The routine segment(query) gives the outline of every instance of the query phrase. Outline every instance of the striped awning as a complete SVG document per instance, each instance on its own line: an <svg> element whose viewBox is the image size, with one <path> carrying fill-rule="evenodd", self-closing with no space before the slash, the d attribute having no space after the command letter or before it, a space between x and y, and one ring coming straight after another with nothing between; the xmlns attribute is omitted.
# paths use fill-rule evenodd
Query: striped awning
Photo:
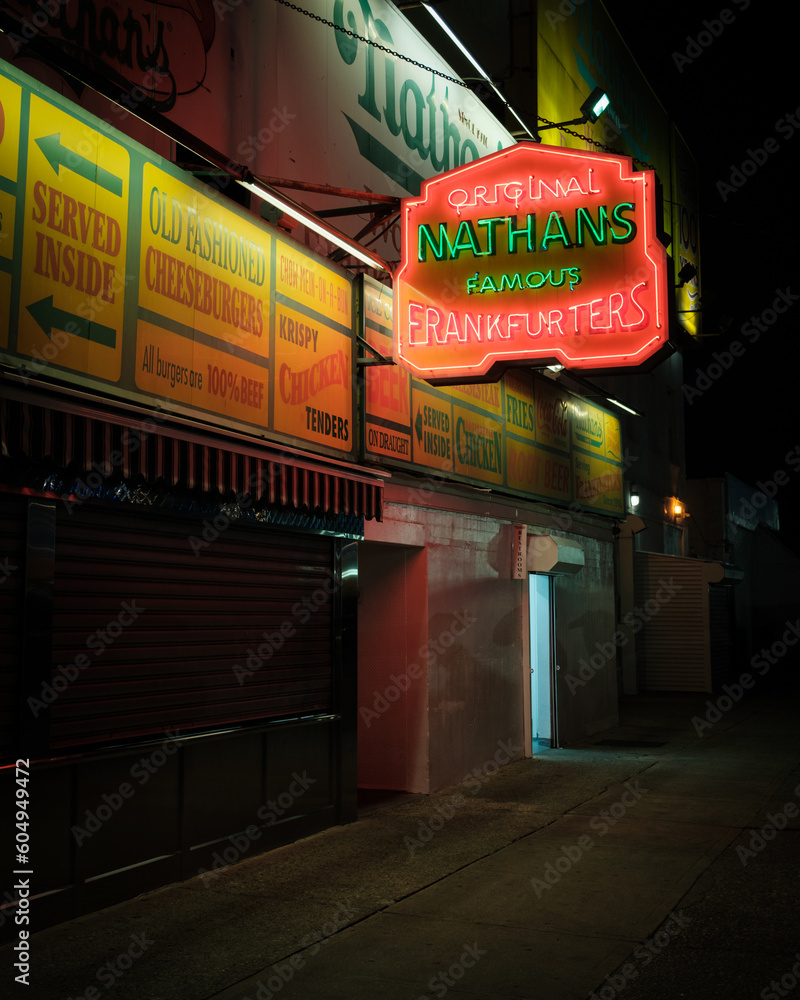
<svg viewBox="0 0 800 1000"><path fill-rule="evenodd" d="M96 482L144 481L147 485L246 497L271 506L336 515L345 515L382 520L383 480L356 467L271 444L267 445L239 435L226 435L157 413L144 414L114 410L101 412L71 401L44 397L31 401L0 389L0 453L4 459L69 471L91 489Z"/></svg>

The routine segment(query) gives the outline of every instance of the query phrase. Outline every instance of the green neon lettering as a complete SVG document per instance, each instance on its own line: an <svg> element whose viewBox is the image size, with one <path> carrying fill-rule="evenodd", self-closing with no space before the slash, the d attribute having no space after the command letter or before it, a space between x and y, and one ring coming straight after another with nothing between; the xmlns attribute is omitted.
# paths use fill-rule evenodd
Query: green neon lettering
<svg viewBox="0 0 800 1000"><path fill-rule="evenodd" d="M505 225L509 220L505 217L494 217L496 218L479 219L477 225L486 228L487 234L487 246L486 255L494 255L496 252L496 230L498 225Z"/></svg>
<svg viewBox="0 0 800 1000"><path fill-rule="evenodd" d="M537 271L531 271L526 277L526 287L533 289L541 288L545 284L547 277L544 273ZM534 275L538 275L539 280L538 282L534 279Z"/></svg>
<svg viewBox="0 0 800 1000"><path fill-rule="evenodd" d="M592 218L587 208L579 207L576 211L576 245L580 247L585 246L584 228L596 246L603 245L607 242L607 230L608 214L606 206L599 206L597 226Z"/></svg>
<svg viewBox="0 0 800 1000"><path fill-rule="evenodd" d="M521 228L516 228L517 220L517 215L508 217L509 226L508 235L508 253L517 253L517 242L523 235L526 240L525 251L530 253L536 251L536 218L535 213L527 214L527 224Z"/></svg>
<svg viewBox="0 0 800 1000"><path fill-rule="evenodd" d="M506 274L501 275L500 292L506 289L511 290L515 287L521 290L523 286L522 283L522 278L521 274L517 273L510 277Z"/></svg>
<svg viewBox="0 0 800 1000"><path fill-rule="evenodd" d="M455 254L455 250L448 237L446 223L439 223L439 237L437 242L434 237L430 226L424 223L419 226L418 237L418 258L420 262L426 261L428 248L432 250L436 260L441 260L446 257L452 258Z"/></svg>
<svg viewBox="0 0 800 1000"><path fill-rule="evenodd" d="M554 211L550 213L542 240L542 249L547 251L549 243L555 240L562 242L566 248L571 245L571 239L565 225L563 220L558 212ZM553 225L557 232L551 232Z"/></svg>
<svg viewBox="0 0 800 1000"><path fill-rule="evenodd" d="M612 215L613 222L626 228L625 234L618 236L612 229L612 243L626 243L631 241L635 238L637 231L637 224L632 220L624 218L621 213L624 211L631 212L635 212L635 205L632 203L620 203L613 208Z"/></svg>
<svg viewBox="0 0 800 1000"><path fill-rule="evenodd" d="M482 256L486 254L480 249L480 245L473 224L470 220L463 220L459 226L452 249L452 255L456 260L463 251L469 251L475 256Z"/></svg>

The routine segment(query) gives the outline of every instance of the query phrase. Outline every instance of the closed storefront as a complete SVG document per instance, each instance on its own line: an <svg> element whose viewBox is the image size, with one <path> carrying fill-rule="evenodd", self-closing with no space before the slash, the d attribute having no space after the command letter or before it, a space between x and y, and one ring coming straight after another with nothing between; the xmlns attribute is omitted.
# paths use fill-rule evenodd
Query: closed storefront
<svg viewBox="0 0 800 1000"><path fill-rule="evenodd" d="M36 795L31 797L32 849L37 849L37 914L44 925L198 873L211 880L219 869L246 856L355 817L355 630L357 570L355 543L365 519L380 513L382 484L377 479L294 453L221 440L186 426L158 426L111 408L101 417L40 392L19 403L10 389L3 401L2 522L6 556L0 608L4 630L2 670L2 740L4 764L27 761ZM115 466L126 433L127 453ZM13 780L14 768L3 769L4 781Z"/></svg>
<svg viewBox="0 0 800 1000"><path fill-rule="evenodd" d="M722 681L732 634L732 617L728 611L729 587L716 587L725 577L725 567L719 563L649 552L639 552L635 554L636 645L639 667L639 681L642 691L713 691Z"/></svg>

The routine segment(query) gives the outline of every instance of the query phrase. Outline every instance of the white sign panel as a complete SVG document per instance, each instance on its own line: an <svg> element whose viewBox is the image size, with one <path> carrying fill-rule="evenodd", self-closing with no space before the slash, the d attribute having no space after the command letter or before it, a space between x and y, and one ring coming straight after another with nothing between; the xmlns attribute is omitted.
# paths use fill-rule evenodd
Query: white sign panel
<svg viewBox="0 0 800 1000"><path fill-rule="evenodd" d="M203 87L180 97L169 117L237 162L244 163L258 175L297 179L311 183L404 196L417 193L422 180L514 144L514 139L467 87L444 78L458 76L396 8L385 0L303 0L307 14L277 3L230 3L230 12L218 18ZM320 206L320 200L303 196L302 200Z"/></svg>

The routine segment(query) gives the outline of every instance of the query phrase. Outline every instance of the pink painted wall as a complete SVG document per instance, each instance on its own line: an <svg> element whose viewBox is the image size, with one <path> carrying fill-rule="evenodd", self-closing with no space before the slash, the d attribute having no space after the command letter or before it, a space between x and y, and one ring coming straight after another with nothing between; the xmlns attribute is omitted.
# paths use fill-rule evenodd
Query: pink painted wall
<svg viewBox="0 0 800 1000"><path fill-rule="evenodd" d="M436 494L431 502L439 509L387 501L383 523L367 522L365 553L370 552L370 541L408 543L425 547L427 566L427 634L415 654L427 663L427 704L417 698L417 711L427 711L427 725L413 724L415 754L427 739L429 782L424 792L458 784L473 770L493 760L502 763L526 754L525 686L529 684L527 580L511 580L512 524L529 523L531 533L553 530L552 518L533 520L533 506ZM555 578L556 656L559 664L559 719L562 744L613 726L617 721L617 657L612 648L615 631L613 542L608 521L571 517L572 532L556 532L578 540L584 548L586 564L577 574ZM368 555L368 576L362 576L362 596L367 578L375 600L381 600L380 581L396 596L400 594L399 557L378 562ZM384 661L390 674L402 660L401 645L392 641L398 630L384 615ZM359 650L359 673L367 671L365 660L379 648L379 635ZM578 674L583 662L598 653L598 646L613 655L592 661L599 669ZM373 628L363 622L365 608L361 597L359 639ZM400 488L390 485L387 498L405 496ZM365 736L371 746L381 753L376 737ZM567 673L583 682L566 686Z"/></svg>
<svg viewBox="0 0 800 1000"><path fill-rule="evenodd" d="M365 542L359 549L358 669L358 784L360 788L388 789L424 792L429 788L428 757L428 662L425 654L427 610L426 553L424 548Z"/></svg>

